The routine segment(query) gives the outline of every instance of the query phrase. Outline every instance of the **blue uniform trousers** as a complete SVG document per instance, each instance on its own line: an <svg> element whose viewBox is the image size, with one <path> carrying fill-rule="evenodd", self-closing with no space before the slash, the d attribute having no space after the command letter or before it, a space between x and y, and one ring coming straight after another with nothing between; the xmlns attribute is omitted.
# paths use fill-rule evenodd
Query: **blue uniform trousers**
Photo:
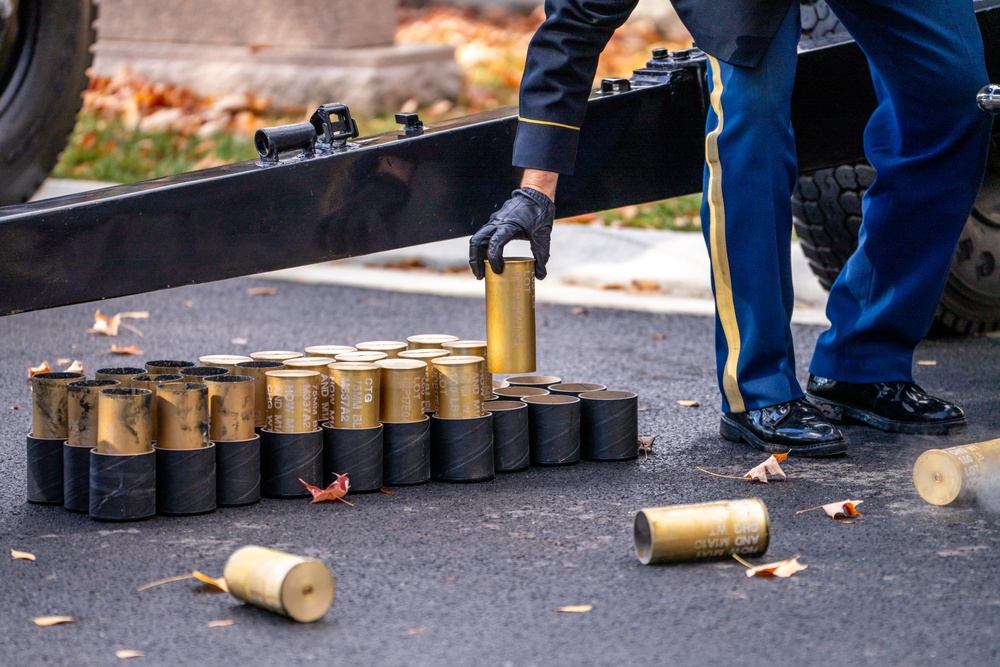
<svg viewBox="0 0 1000 667"><path fill-rule="evenodd" d="M981 38L971 1L957 0L827 0L867 56L879 102L864 134L865 151L878 176L864 196L859 246L831 289L826 313L832 325L818 340L810 371L817 375L847 382L912 381L912 351L928 330L948 273L954 249L982 180L992 121L975 107L975 93L987 82ZM796 378L790 323L793 301L790 261L791 217L790 196L797 173L790 108L800 27L796 2L757 67L739 67L710 58L709 77L711 105L707 123L703 229L711 258L716 307L717 364L724 411L741 412L795 399L804 395Z"/></svg>

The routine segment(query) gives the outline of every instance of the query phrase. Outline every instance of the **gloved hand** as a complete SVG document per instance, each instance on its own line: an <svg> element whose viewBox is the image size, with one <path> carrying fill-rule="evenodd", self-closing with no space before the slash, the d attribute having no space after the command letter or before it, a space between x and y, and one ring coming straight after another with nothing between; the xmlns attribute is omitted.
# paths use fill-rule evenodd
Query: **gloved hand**
<svg viewBox="0 0 1000 667"><path fill-rule="evenodd" d="M504 269L503 248L512 239L528 240L535 260L535 277L543 280L547 273L545 266L549 258L550 240L555 210L554 204L547 195L530 188L523 188L514 191L509 199L491 216L489 220L470 240L470 264L477 279L483 279L485 275L484 260L488 260L493 271L499 275Z"/></svg>

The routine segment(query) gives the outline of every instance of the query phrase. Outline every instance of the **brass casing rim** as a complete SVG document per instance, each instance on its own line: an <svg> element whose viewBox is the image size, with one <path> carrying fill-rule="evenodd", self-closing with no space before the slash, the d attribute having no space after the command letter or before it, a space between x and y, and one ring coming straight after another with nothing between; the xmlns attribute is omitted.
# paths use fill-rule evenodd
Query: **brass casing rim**
<svg viewBox="0 0 1000 667"><path fill-rule="evenodd" d="M607 391L607 386L595 383L556 383L548 387L549 391L554 393L563 392L574 392L578 394L587 393L593 393Z"/></svg>
<svg viewBox="0 0 1000 667"><path fill-rule="evenodd" d="M429 415L422 414L420 419L415 420L407 422L381 421L380 424L396 424L401 425L419 423L426 421L430 419ZM340 430L340 428L332 425L328 427L333 428ZM365 430L363 429L341 429L344 430ZM371 428L377 428L376 426Z"/></svg>
<svg viewBox="0 0 1000 667"><path fill-rule="evenodd" d="M356 351L354 352L348 352L335 355L336 362L341 363L363 363L368 362L373 363L377 361L388 359L388 354L383 352L371 351Z"/></svg>
<svg viewBox="0 0 1000 667"><path fill-rule="evenodd" d="M252 358L244 355L205 355L198 358L199 366L227 366L239 363L253 360Z"/></svg>
<svg viewBox="0 0 1000 667"><path fill-rule="evenodd" d="M484 411L489 412L494 410L503 411L508 411L522 409L527 409L526 403L522 401L507 401L496 400L484 402Z"/></svg>
<svg viewBox="0 0 1000 667"><path fill-rule="evenodd" d="M436 366L464 366L475 365L486 361L483 357L468 355L464 355L460 356L451 356L436 358L431 361Z"/></svg>
<svg viewBox="0 0 1000 667"><path fill-rule="evenodd" d="M334 356L340 353L352 351L356 351L355 347L347 345L319 345L306 347L303 349L307 356Z"/></svg>
<svg viewBox="0 0 1000 667"><path fill-rule="evenodd" d="M581 399L609 401L618 400L629 400L637 397L636 393L627 391L609 390L602 391L584 392L578 395Z"/></svg>
<svg viewBox="0 0 1000 667"><path fill-rule="evenodd" d="M267 350L250 353L249 357L253 360L260 361L268 360L273 361L284 361L305 356L303 353L289 350Z"/></svg>
<svg viewBox="0 0 1000 667"><path fill-rule="evenodd" d="M390 359L380 360L374 363L383 369L390 370L422 370L427 367L427 363L418 359L396 358L398 359Z"/></svg>
<svg viewBox="0 0 1000 667"><path fill-rule="evenodd" d="M581 402L578 397L566 395L546 394L547 395L524 396L521 400L525 403L544 405L569 404Z"/></svg>
<svg viewBox="0 0 1000 667"><path fill-rule="evenodd" d="M562 382L562 378L556 376L536 375L521 375L519 376L511 376L504 379L512 386L547 386L553 384L558 384Z"/></svg>
<svg viewBox="0 0 1000 667"><path fill-rule="evenodd" d="M530 396L541 396L550 394L549 390L536 387L531 387L519 386L517 387L511 386L509 387L503 387L494 389L494 394L499 396L516 397L518 398Z"/></svg>

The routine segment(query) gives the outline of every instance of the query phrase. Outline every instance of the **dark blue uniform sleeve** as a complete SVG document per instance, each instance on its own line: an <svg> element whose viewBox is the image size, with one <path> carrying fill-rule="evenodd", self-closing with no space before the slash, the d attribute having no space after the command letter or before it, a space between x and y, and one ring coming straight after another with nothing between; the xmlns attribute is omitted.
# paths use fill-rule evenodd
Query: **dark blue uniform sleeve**
<svg viewBox="0 0 1000 667"><path fill-rule="evenodd" d="M616 29L628 18L638 0L545 0L546 19L537 30L530 43L520 89L518 126L513 155L513 166L572 174L576 156L579 130L582 125L600 54Z"/></svg>

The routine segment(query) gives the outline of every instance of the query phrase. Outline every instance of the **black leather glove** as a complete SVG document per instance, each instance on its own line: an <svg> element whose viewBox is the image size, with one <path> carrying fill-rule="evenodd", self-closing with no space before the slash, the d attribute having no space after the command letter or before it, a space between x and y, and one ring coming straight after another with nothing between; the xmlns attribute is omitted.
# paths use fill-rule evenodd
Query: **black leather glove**
<svg viewBox="0 0 1000 667"><path fill-rule="evenodd" d="M547 195L530 188L523 188L514 191L509 199L491 216L489 220L470 240L470 264L476 279L483 279L485 275L484 260L488 260L493 271L499 275L504 269L503 248L512 239L528 240L535 260L535 277L543 280L546 275L546 264L549 258L550 240L555 210L554 204Z"/></svg>

